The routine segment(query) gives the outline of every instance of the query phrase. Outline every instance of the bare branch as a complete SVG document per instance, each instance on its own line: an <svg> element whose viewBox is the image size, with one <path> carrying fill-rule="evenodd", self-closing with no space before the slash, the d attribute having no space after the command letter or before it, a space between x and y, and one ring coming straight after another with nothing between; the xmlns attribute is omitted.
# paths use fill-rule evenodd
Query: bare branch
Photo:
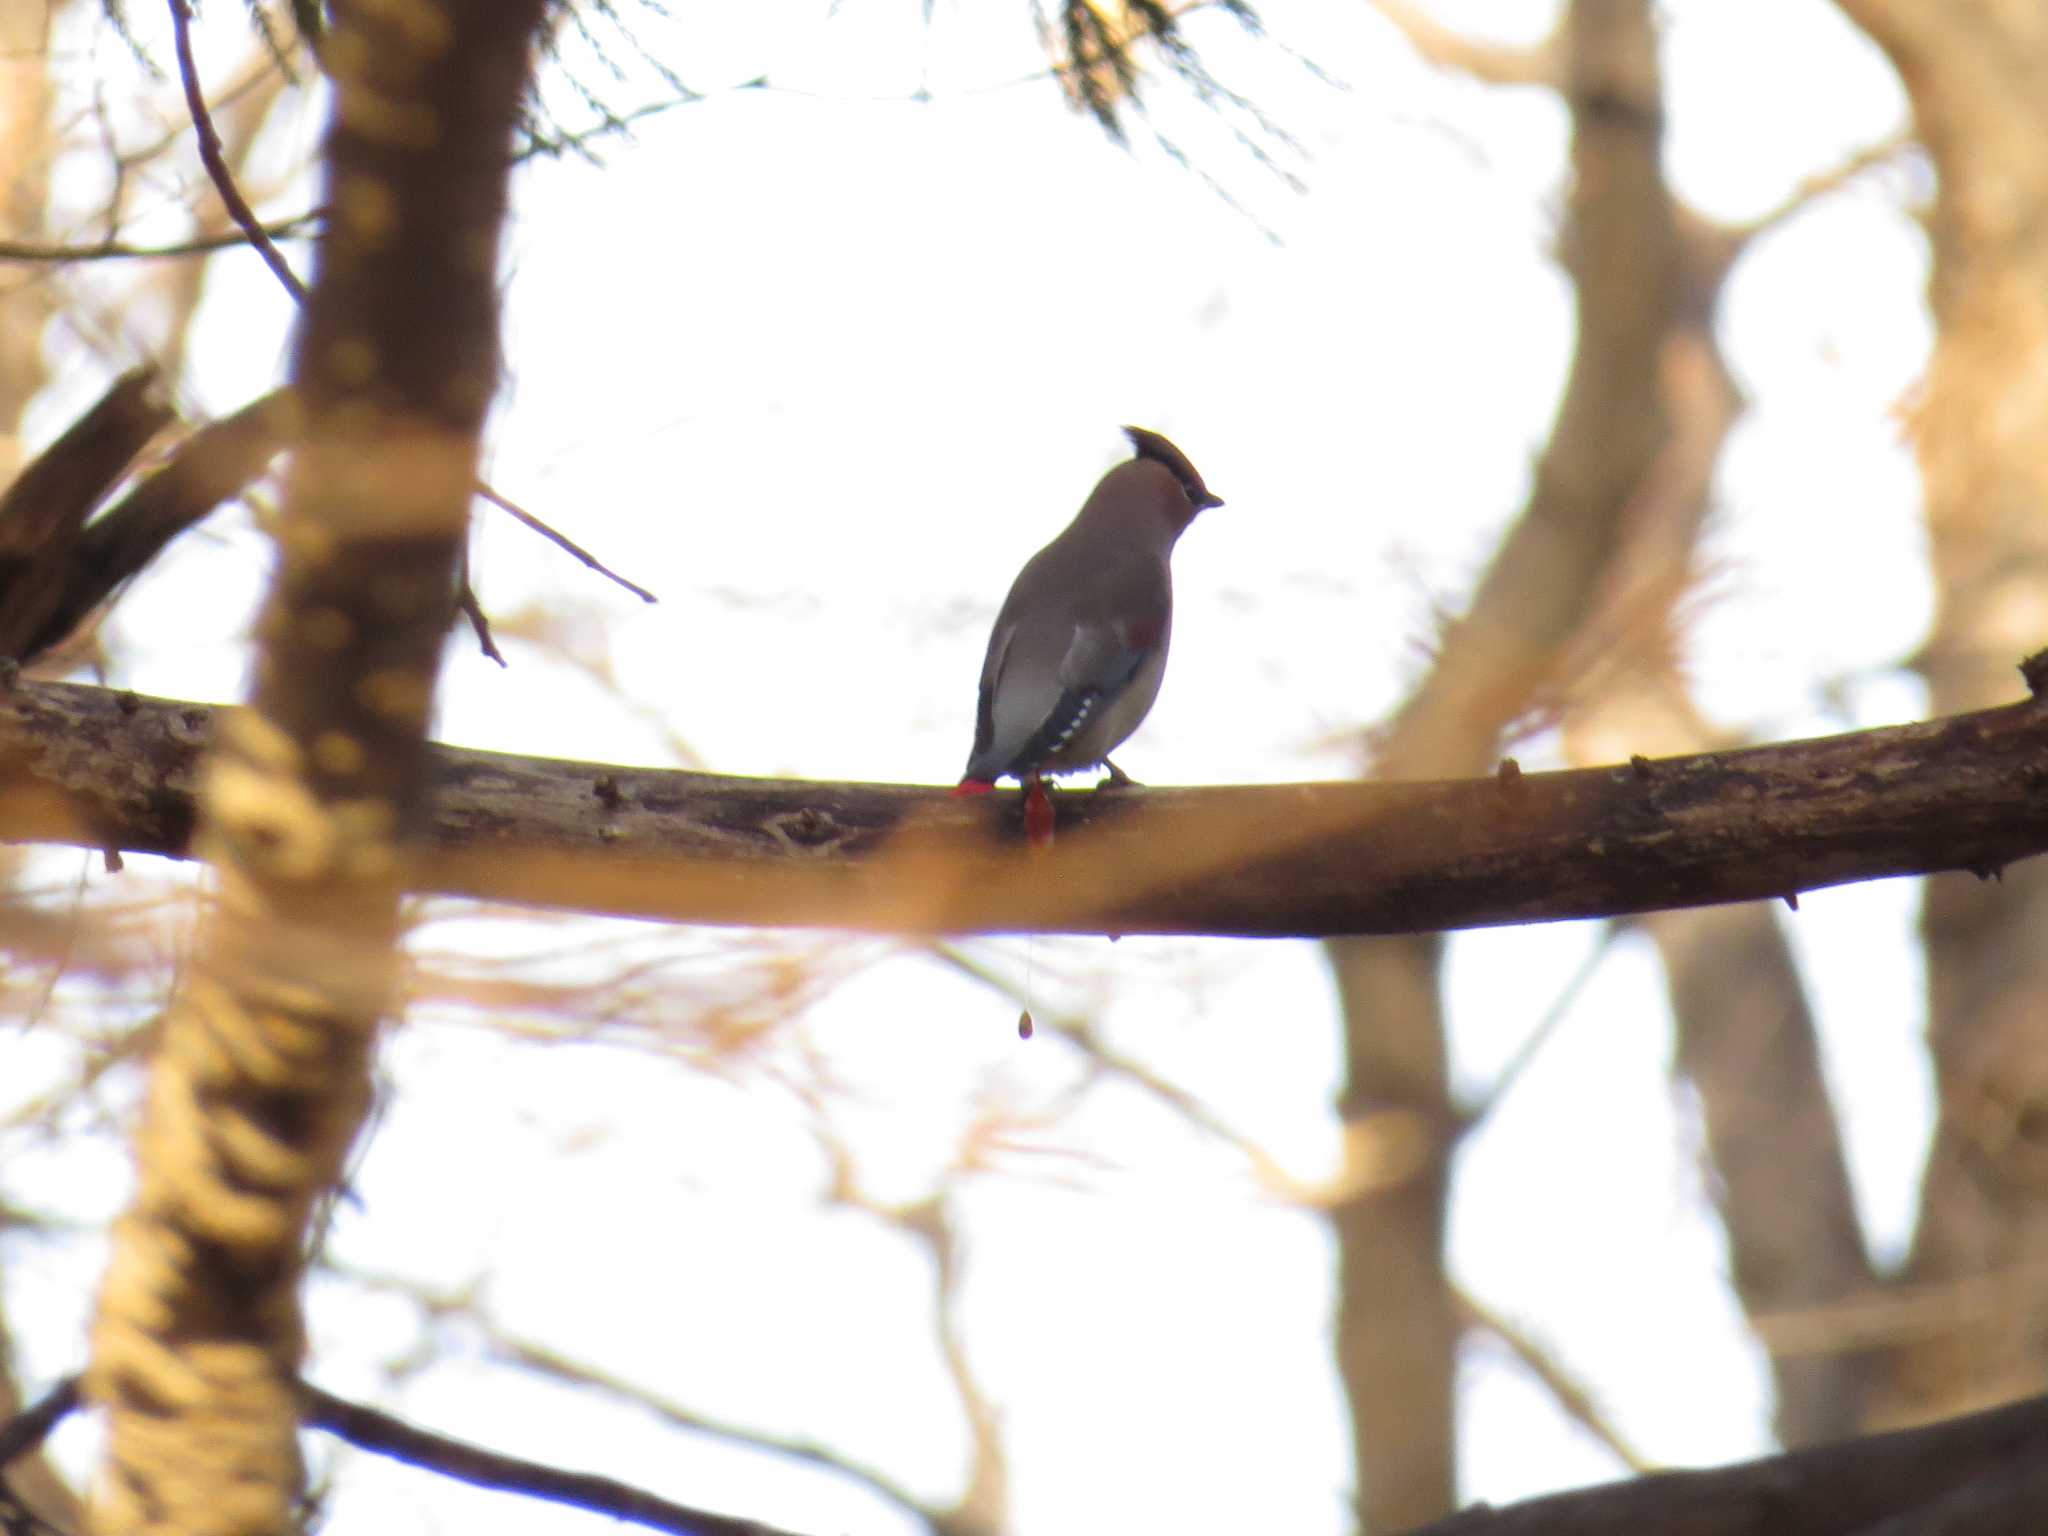
<svg viewBox="0 0 2048 1536"><path fill-rule="evenodd" d="M1862 147L1834 165L1803 179L1781 202L1754 218L1734 228L1733 233L1745 240L1773 229L1821 199L1843 189L1871 171L1888 165L1913 148L1916 142L1909 133L1899 132Z"/></svg>
<svg viewBox="0 0 2048 1536"><path fill-rule="evenodd" d="M1608 959L1623 930L1619 925L1608 924L1581 962L1483 1094L1463 1114L1461 1132L1468 1135L1497 1108L1533 1064L1574 1009L1585 990Z"/></svg>
<svg viewBox="0 0 2048 1536"><path fill-rule="evenodd" d="M1590 1392L1551 1353L1521 1328L1461 1289L1456 1298L1466 1327L1479 1328L1497 1338L1545 1388L1566 1414L1604 1444L1617 1459L1638 1474L1658 1471L1660 1465L1632 1443L1595 1402Z"/></svg>
<svg viewBox="0 0 2048 1536"><path fill-rule="evenodd" d="M1480 1506L1408 1533L1413 1536L1680 1536L1902 1536L1937 1531L1991 1533L2033 1529L2042 1506L2041 1469L2048 1456L2048 1397L2035 1399L1930 1426L1858 1439L1711 1470L1667 1472L1494 1509ZM1957 1500L2006 1503L2001 1520L1939 1525L1927 1517L1950 1512ZM2014 1484L2031 1482L2023 1498Z"/></svg>
<svg viewBox="0 0 2048 1536"><path fill-rule="evenodd" d="M1371 6L1393 25L1422 58L1436 67L1458 71L1488 84L1561 86L1564 74L1562 52L1555 37L1536 47L1514 47L1480 42L1442 24L1411 0L1371 0Z"/></svg>
<svg viewBox="0 0 2048 1536"><path fill-rule="evenodd" d="M777 1454L847 1479L918 1519L937 1526L942 1518L901 1484L878 1469L849 1459L810 1440L741 1426L699 1412L641 1386L510 1331L479 1304L473 1292L430 1288L403 1277L330 1267L334 1272L353 1282L410 1299L434 1317L458 1316L466 1327L474 1329L493 1358L554 1381L595 1392L630 1405L678 1429Z"/></svg>
<svg viewBox="0 0 2048 1536"><path fill-rule="evenodd" d="M430 816L408 877L410 889L559 909L715 924L817 926L912 933L998 931L1316 936L1342 932L1413 933L1760 899L1854 881L1961 868L1991 878L2006 864L2048 849L2048 704L2030 702L1920 724L1599 769L1434 782L1309 784L1062 793L1060 842L1048 850L1025 847L1013 792L964 802L937 788L748 779L432 747ZM26 682L0 698L0 838L189 857L198 759L213 728L210 708L70 685Z"/></svg>
<svg viewBox="0 0 2048 1536"><path fill-rule="evenodd" d="M86 521L93 508L123 476L149 439L175 416L157 385L156 370L144 367L121 376L105 395L16 478L0 498L0 658L22 661L40 647L34 641L60 609Z"/></svg>
<svg viewBox="0 0 2048 1536"><path fill-rule="evenodd" d="M88 245L0 240L0 260L28 264L70 265L105 260L158 260L203 255L252 244L248 233L238 230L165 244L140 246L110 240ZM325 214L316 210L260 225L262 232L272 240L308 238Z"/></svg>
<svg viewBox="0 0 2048 1536"><path fill-rule="evenodd" d="M457 607L469 624L483 654L502 668L508 665L493 636L491 625L478 600L471 578L469 552L466 543L460 557L457 590Z"/></svg>
<svg viewBox="0 0 2048 1536"><path fill-rule="evenodd" d="M596 572L650 604L659 601L653 593L612 570L588 552L532 513L486 484L479 482L476 488L477 493Z"/></svg>
<svg viewBox="0 0 2048 1536"><path fill-rule="evenodd" d="M928 1517L945 1536L993 1536L1005 1529L1008 1500L1008 1466L1001 1440L1001 1417L974 1369L959 1309L965 1262L958 1228L946 1191L906 1204L891 1205L874 1199L860 1189L844 1147L828 1148L839 1168L832 1199L876 1218L921 1246L933 1262L933 1301L938 1344L946 1372L966 1421L972 1452L966 1488L951 1509Z"/></svg>
<svg viewBox="0 0 2048 1536"><path fill-rule="evenodd" d="M678 1504L610 1478L570 1471L498 1453L419 1428L373 1408L349 1402L306 1382L298 1385L302 1421L363 1449L475 1486L531 1496L685 1536L791 1536L777 1527ZM0 1468L37 1447L63 1418L81 1404L80 1378L65 1378L39 1401L0 1426Z"/></svg>
<svg viewBox="0 0 2048 1536"><path fill-rule="evenodd" d="M203 164L236 225L298 304L305 304L309 294L251 209L242 194L223 155L221 141L206 104L193 55L190 36L191 9L188 0L169 0L179 72Z"/></svg>
<svg viewBox="0 0 2048 1536"><path fill-rule="evenodd" d="M57 1424L80 1404L80 1379L74 1376L63 1379L41 1399L0 1426L0 1468L40 1446Z"/></svg>
<svg viewBox="0 0 2048 1536"><path fill-rule="evenodd" d="M305 1423L325 1430L355 1446L478 1487L519 1494L593 1512L682 1536L791 1536L775 1526L678 1504L609 1477L570 1471L498 1453L419 1428L373 1408L349 1402L304 1382L298 1387Z"/></svg>
<svg viewBox="0 0 2048 1536"><path fill-rule="evenodd" d="M59 643L99 604L154 559L170 541L261 476L297 428L298 414L289 391L279 390L195 432L177 447L170 459L119 502L86 525L67 554L61 570L47 573L37 611L42 614L36 628L17 636L11 623L0 627L1 646L25 660Z"/></svg>

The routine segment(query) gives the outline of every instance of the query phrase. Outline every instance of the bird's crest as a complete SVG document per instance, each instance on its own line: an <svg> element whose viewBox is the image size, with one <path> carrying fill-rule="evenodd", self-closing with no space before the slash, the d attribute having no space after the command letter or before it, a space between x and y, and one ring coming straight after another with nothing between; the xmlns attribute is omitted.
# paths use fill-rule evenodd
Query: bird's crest
<svg viewBox="0 0 2048 1536"><path fill-rule="evenodd" d="M1191 505L1198 511L1224 505L1223 500L1207 490L1199 473L1181 450L1165 436L1148 429L1127 425L1122 428L1133 445L1135 458L1152 460L1165 466L1180 483Z"/></svg>

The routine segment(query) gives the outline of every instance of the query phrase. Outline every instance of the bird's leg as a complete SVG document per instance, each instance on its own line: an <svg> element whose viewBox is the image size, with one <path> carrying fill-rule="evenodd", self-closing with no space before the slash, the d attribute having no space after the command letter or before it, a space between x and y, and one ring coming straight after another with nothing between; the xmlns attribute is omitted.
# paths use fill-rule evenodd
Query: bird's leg
<svg viewBox="0 0 2048 1536"><path fill-rule="evenodd" d="M1035 772L1024 775L1024 819L1028 845L1035 848L1049 847L1053 840L1055 819L1053 807L1042 777Z"/></svg>
<svg viewBox="0 0 2048 1536"><path fill-rule="evenodd" d="M1102 762L1109 775L1107 779L1099 788L1113 790L1119 790L1143 786L1106 757Z"/></svg>

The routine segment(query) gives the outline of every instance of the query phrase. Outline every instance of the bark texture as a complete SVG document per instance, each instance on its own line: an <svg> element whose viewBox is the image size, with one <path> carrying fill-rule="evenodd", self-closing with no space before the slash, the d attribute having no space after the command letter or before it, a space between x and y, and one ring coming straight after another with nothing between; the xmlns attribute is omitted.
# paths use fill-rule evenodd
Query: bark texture
<svg viewBox="0 0 2048 1536"><path fill-rule="evenodd" d="M1253 938L1432 933L1451 928L1591 917L1784 896L1830 884L1959 867L1990 876L2048 845L2048 703L2027 702L1973 715L1809 741L1585 770L1424 783L1332 783L1061 794L1059 839L1050 850L1026 846L1015 792L963 802L936 787L759 780L432 747L422 837L393 876L412 890L567 910L707 924L815 926L893 932L1205 933ZM190 857L199 764L226 712L75 685L27 683L0 697L0 841L55 842Z"/></svg>
<svg viewBox="0 0 2048 1536"><path fill-rule="evenodd" d="M94 1334L89 1391L109 1412L109 1442L91 1522L103 1536L275 1536L293 1528L301 1483L293 1383L304 1345L298 1291L314 1203L332 1191L368 1103L373 1033L393 994L402 841L418 827L427 779L426 729L484 414L496 383L496 250L506 197L511 129L527 82L540 0L392 0L338 5L325 59L337 100L326 144L325 204L334 211L292 365L305 427L285 481L276 578L261 615L251 703L221 718L207 755L196 851L218 869L218 896L154 1057L137 1145L138 1190L116 1230Z"/></svg>

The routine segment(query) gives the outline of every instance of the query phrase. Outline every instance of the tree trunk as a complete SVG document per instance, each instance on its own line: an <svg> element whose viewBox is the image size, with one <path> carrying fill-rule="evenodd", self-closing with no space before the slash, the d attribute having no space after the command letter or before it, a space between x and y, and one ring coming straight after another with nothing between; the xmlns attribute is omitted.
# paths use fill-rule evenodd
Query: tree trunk
<svg viewBox="0 0 2048 1536"><path fill-rule="evenodd" d="M1676 291L1676 236L1660 165L1662 113L1654 19L1645 0L1574 0L1563 22L1564 85L1573 114L1572 189L1563 249L1579 298L1579 340L1562 407L1528 504L1491 562L1466 614L1447 630L1433 671L1398 714L1377 758L1376 772L1392 780L1484 772L1509 723L1542 701L1603 575L1624 513L1654 464L1666 432L1655 385L1664 315ZM1351 1146L1371 1137L1372 1116L1397 1115L1419 1138L1405 1183L1383 1183L1335 1213L1339 1268L1338 1365L1351 1411L1360 1514L1366 1531L1395 1530L1441 1514L1455 1499L1454 1424L1455 1312L1443 1265L1444 1205L1455 1132L1446 1086L1437 938L1339 942L1330 947L1342 1008L1348 1078L1341 1105Z"/></svg>
<svg viewBox="0 0 2048 1536"><path fill-rule="evenodd" d="M393 4L339 4L325 55L337 85L323 200L335 211L293 359L293 384L305 418L283 491L276 578L260 617L253 698L214 733L197 844L219 873L218 896L162 1032L137 1141L138 1191L116 1228L93 1341L90 1390L109 1411L109 1444L92 1520L101 1536L278 1536L294 1527L302 1483L293 1381L305 1345L297 1292L317 1202L332 1194L369 1102L373 1032L394 997L402 844L418 830L427 782L427 726L485 412L497 384L495 253L507 195L512 127L527 85L542 0L400 0Z"/></svg>
<svg viewBox="0 0 2048 1536"><path fill-rule="evenodd" d="M1842 9L1890 55L1910 96L1919 135L1933 158L1939 185L1928 228L1932 259L1930 297L1939 335L1914 418L1937 599L1935 628L1919 660L1934 711L1962 709L2000 692L2016 659L2048 642L2048 267L2048 20L2032 0L1841 0ZM1930 1039L1940 1096L1940 1118L1922 1192L1920 1221L1904 1279L1922 1285L2040 1266L2048 1254L2048 871L2030 863L1996 886L1950 875L1928 881L1924 913ZM2037 1390L2048 1377L2048 1302L2032 1287L2009 1287L2010 1306L1987 1310L1956 1307L1948 1325L1901 1347L1882 1420L1911 1421Z"/></svg>

